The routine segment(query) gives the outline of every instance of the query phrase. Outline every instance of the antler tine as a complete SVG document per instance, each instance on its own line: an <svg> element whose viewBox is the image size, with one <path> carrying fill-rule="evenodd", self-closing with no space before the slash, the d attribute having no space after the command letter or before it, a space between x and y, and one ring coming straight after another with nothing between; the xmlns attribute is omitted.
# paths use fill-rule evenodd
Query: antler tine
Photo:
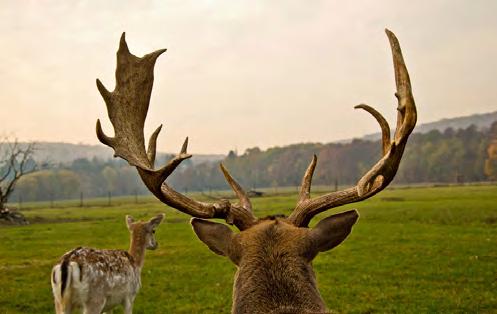
<svg viewBox="0 0 497 314"><path fill-rule="evenodd" d="M238 198L240 202L241 207L242 207L250 211L252 211L252 206L250 201L246 193L236 180L232 177L228 171L221 162L220 167L226 180L235 193Z"/></svg>
<svg viewBox="0 0 497 314"><path fill-rule="evenodd" d="M253 213L252 209L252 205L249 198L244 190L237 181L233 178L221 162L220 167L226 180L238 198L240 203L238 204L231 204L230 213L226 220L228 223L238 225L243 224L245 229L249 227L254 224L257 220Z"/></svg>
<svg viewBox="0 0 497 314"><path fill-rule="evenodd" d="M310 196L312 180L313 175L317 162L317 156L314 154L312 159L303 177L300 189L299 195L299 199L298 204L302 204L311 198L310 197Z"/></svg>
<svg viewBox="0 0 497 314"><path fill-rule="evenodd" d="M398 114L396 131L394 138L397 145L402 141L407 141L408 137L414 128L417 120L417 113L412 91L410 79L398 40L393 32L387 29L384 29L389 39L392 52L395 75L396 86L397 88L396 96L398 100Z"/></svg>
<svg viewBox="0 0 497 314"><path fill-rule="evenodd" d="M152 134L150 137L147 152L147 156L152 168L154 167L155 163L156 154L156 150L157 138L162 128L162 123Z"/></svg>
<svg viewBox="0 0 497 314"><path fill-rule="evenodd" d="M296 226L305 227L315 215L328 209L346 204L360 201L370 197L384 189L393 179L399 166L408 138L415 126L417 117L415 103L413 98L409 76L402 54L398 40L391 31L385 30L390 42L394 67L396 86L396 96L398 100L398 112L396 129L393 140L390 139L390 128L384 117L372 107L362 104L355 107L368 111L378 122L382 131L382 157L358 182L356 186L340 191L328 193L315 199L310 199L306 193L310 188L310 180L305 179L310 171L312 177L312 162L309 167L303 181L300 200L288 220Z"/></svg>
<svg viewBox="0 0 497 314"><path fill-rule="evenodd" d="M379 124L382 131L382 141L383 155L385 155L388 151L390 147L390 139L391 141L390 134L390 128L388 123L386 119L377 111L372 107L365 104L361 104L354 107L356 109L362 109L368 112L376 119Z"/></svg>
<svg viewBox="0 0 497 314"><path fill-rule="evenodd" d="M187 153L188 136L184 142L181 149L180 153L178 154L168 161L168 163L158 170L150 171L143 168L144 172L140 172L142 179L146 184L149 189L158 197L162 197L161 192L161 186L163 183L181 163L184 160L188 159L192 157L192 155Z"/></svg>
<svg viewBox="0 0 497 314"><path fill-rule="evenodd" d="M116 156L121 157L137 168L142 180L150 191L159 199L166 204L192 216L202 218L223 218L229 223L235 224L240 230L250 227L256 220L251 211L231 205L228 201L224 200L214 203L205 203L196 201L175 191L164 182L182 161L191 157L187 152L188 138L186 138L179 153L165 165L158 169L154 168L157 141L162 125L155 130L150 137L147 151L145 145L143 128L148 110L153 85L155 61L167 49L161 49L146 55L140 58L130 53L123 33L120 40L119 48L117 52L116 85L115 90L110 93L97 78L97 87L106 104L109 117L114 128L115 137L109 137L103 132L100 121L97 120L96 128L97 136L102 143L113 148ZM242 205L251 205L248 199L242 201Z"/></svg>

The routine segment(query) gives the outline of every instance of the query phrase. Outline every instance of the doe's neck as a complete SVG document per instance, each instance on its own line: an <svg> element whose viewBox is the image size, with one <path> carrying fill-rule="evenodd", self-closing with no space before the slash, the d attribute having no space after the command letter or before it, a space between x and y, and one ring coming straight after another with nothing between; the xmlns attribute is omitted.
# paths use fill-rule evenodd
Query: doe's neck
<svg viewBox="0 0 497 314"><path fill-rule="evenodd" d="M143 266L144 262L146 247L146 237L142 234L138 232L131 232L130 243L130 245L128 253L133 257L134 265L137 268L141 270Z"/></svg>

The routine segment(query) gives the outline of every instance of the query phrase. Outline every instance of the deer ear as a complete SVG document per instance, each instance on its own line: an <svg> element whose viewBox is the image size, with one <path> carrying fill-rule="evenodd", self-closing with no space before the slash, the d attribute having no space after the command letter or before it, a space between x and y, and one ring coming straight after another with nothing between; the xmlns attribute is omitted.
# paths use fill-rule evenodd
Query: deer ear
<svg viewBox="0 0 497 314"><path fill-rule="evenodd" d="M233 241L234 232L226 225L205 220L204 219L192 218L191 221L194 231L200 240L208 246L210 250L217 254L224 256L228 256L236 265L239 259L237 254L234 254Z"/></svg>
<svg viewBox="0 0 497 314"><path fill-rule="evenodd" d="M134 219L131 215L127 215L125 216L126 224L129 230L131 230L131 227L135 220Z"/></svg>
<svg viewBox="0 0 497 314"><path fill-rule="evenodd" d="M162 213L151 219L150 219L148 223L151 229L154 229L161 223L165 216L166 215Z"/></svg>
<svg viewBox="0 0 497 314"><path fill-rule="evenodd" d="M321 252L327 251L335 247L345 240L348 235L350 234L352 227L358 219L359 216L357 210L352 210L345 212L330 216L321 220L315 227L310 230L310 234L312 241L312 252L314 256Z"/></svg>

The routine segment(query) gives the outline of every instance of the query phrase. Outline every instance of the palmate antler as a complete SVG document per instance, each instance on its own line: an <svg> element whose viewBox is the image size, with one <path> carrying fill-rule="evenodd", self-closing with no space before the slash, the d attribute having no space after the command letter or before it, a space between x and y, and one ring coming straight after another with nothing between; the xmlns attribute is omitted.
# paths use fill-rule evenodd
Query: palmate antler
<svg viewBox="0 0 497 314"><path fill-rule="evenodd" d="M114 149L115 155L123 158L136 167L143 181L151 192L164 203L194 217L203 218L221 218L234 225L240 230L245 230L258 222L253 213L251 203L242 187L234 180L222 164L221 169L226 179L239 199L239 203L233 204L226 200L213 203L207 203L196 201L174 190L164 182L182 161L191 157L187 152L188 137L185 141L179 153L164 166L158 169L154 168L156 149L156 142L161 126L152 134L146 152L143 129L153 85L153 71L156 59L165 49L155 51L140 58L130 54L123 33L117 54L116 89L110 93L97 78L97 86L107 106L108 113L115 130L115 137L111 138L104 134L99 121L97 121L97 135L100 141ZM416 124L416 109L412 95L409 77L397 39L393 33L386 30L392 50L397 89L398 107L397 125L393 141L390 138L390 129L387 122L380 113L365 104L355 107L366 110L374 116L379 123L382 130L383 156L359 181L356 186L340 191L327 194L314 199L310 198L311 179L317 162L316 155L312 160L304 176L300 192L300 198L288 221L297 226L306 227L311 219L317 214L331 208L366 199L381 191L393 180L399 165L408 137Z"/></svg>
<svg viewBox="0 0 497 314"><path fill-rule="evenodd" d="M115 137L110 137L104 134L99 119L96 126L97 136L101 142L113 148L116 156L123 158L136 167L143 181L151 192L164 203L192 216L202 218L223 218L229 223L236 225L241 230L248 228L257 220L251 210L250 202L239 185L234 181L225 169L223 171L230 184L240 198L240 205L231 203L226 200L214 203L206 203L193 200L173 189L164 182L182 161L191 157L187 152L188 139L187 137L179 153L165 165L158 169L154 169L154 164L156 152L156 142L161 126L157 128L150 138L146 152L143 129L148 109L154 79L153 72L156 59L167 50L161 49L139 58L130 53L123 32L117 53L116 86L114 92L109 92L97 78L97 86L107 106L109 117L114 127Z"/></svg>

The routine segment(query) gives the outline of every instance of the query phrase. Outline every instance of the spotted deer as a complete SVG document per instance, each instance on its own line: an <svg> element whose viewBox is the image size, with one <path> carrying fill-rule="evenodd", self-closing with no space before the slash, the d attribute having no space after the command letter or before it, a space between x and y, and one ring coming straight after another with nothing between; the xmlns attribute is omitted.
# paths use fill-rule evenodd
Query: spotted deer
<svg viewBox="0 0 497 314"><path fill-rule="evenodd" d="M76 308L83 308L83 314L100 313L111 310L118 305L122 305L126 314L132 313L133 303L141 285L141 271L143 267L146 249L155 250L158 244L155 238L155 230L164 218L164 214L160 214L146 222L136 221L130 216L126 215L126 222L130 235L130 246L128 251L122 250L103 250L81 247L71 250L62 256L59 263L53 267L51 281L55 304L56 314L69 314Z"/></svg>
<svg viewBox="0 0 497 314"><path fill-rule="evenodd" d="M311 219L318 214L335 207L364 200L371 197L386 188L394 178L400 163L408 138L415 126L417 115L408 73L397 38L392 32L386 30L392 53L396 85L397 111L397 121L395 133L391 138L388 122L380 113L366 104L355 106L370 113L378 122L382 132L382 154L378 161L360 178L355 186L311 198L311 182L318 158L314 155L303 177L297 204L288 217L257 218L253 213L251 203L246 193L221 163L221 170L239 200L236 204L224 199L212 203L200 202L178 192L165 182L182 161L192 157L187 152L188 138L186 138L180 152L162 167L155 168L156 142L162 125L152 133L146 150L143 129L152 91L154 66L157 59L166 49L161 49L139 58L130 53L123 33L117 53L116 88L110 93L97 78L97 87L105 102L110 120L114 128L114 137L107 136L103 131L99 119L96 125L97 136L101 142L113 148L115 155L125 159L136 168L147 188L162 202L193 217L191 223L196 234L214 253L228 257L238 268L234 279L232 313L319 313L328 311L320 294L311 262L319 252L327 251L337 246L350 234L352 227L358 219L357 210L351 210L330 216L321 220L313 227L309 226ZM239 232L235 232L224 224L205 220L213 218L224 219L227 224L236 226Z"/></svg>

